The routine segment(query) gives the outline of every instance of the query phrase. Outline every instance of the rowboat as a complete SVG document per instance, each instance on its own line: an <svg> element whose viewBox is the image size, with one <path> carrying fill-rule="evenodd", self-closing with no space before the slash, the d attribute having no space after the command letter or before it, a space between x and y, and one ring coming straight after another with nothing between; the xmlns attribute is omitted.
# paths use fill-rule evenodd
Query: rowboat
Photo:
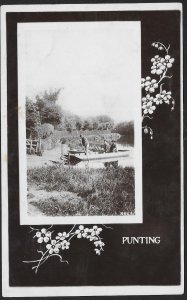
<svg viewBox="0 0 187 300"><path fill-rule="evenodd" d="M65 157L71 164L71 162L73 163L82 161L86 161L105 160L117 160L120 158L122 158L129 157L131 150L127 149L125 150L120 150L116 152L106 153L90 152L87 154L81 151L70 150L67 156L66 154Z"/></svg>

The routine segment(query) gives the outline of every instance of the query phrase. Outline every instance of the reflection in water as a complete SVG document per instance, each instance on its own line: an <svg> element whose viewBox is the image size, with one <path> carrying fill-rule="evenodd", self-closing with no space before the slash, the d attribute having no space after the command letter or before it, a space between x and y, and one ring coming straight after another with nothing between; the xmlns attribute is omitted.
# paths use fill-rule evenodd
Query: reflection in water
<svg viewBox="0 0 187 300"><path fill-rule="evenodd" d="M115 161L111 160L110 161L108 160L88 161L82 161L74 166L76 168L94 168L96 169L110 167L115 167L119 166L124 167L134 167L134 163L133 156L128 156L130 157L120 158L117 161L115 158Z"/></svg>
<svg viewBox="0 0 187 300"><path fill-rule="evenodd" d="M118 161L113 161L109 162L105 162L104 165L106 168L112 167L117 168L118 166Z"/></svg>

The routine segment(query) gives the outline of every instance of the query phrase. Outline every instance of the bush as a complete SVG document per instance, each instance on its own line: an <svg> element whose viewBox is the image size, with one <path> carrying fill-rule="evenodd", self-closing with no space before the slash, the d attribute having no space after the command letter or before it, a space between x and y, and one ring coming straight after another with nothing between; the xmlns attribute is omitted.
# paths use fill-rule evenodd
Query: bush
<svg viewBox="0 0 187 300"><path fill-rule="evenodd" d="M38 136L43 139L45 139L52 135L54 132L54 127L53 125L48 123L45 123L36 127L36 131L38 132Z"/></svg>

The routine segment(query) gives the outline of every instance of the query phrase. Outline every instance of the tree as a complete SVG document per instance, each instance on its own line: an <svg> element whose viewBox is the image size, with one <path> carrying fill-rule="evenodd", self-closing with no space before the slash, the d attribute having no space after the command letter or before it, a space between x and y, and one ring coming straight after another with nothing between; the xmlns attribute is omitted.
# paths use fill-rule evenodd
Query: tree
<svg viewBox="0 0 187 300"><path fill-rule="evenodd" d="M40 119L40 117L38 109L36 103L35 103L30 99L27 96L26 99L26 129L27 127L30 131L32 134L32 132L36 126L41 124Z"/></svg>
<svg viewBox="0 0 187 300"><path fill-rule="evenodd" d="M54 126L48 123L44 123L44 124L36 126L35 130L37 131L39 137L44 139L48 137L54 133Z"/></svg>
<svg viewBox="0 0 187 300"><path fill-rule="evenodd" d="M59 105L46 103L43 109L41 111L40 109L41 123L49 123L55 126L61 123L62 114L61 107Z"/></svg>
<svg viewBox="0 0 187 300"><path fill-rule="evenodd" d="M93 122L93 129L96 130L98 129L98 124L95 120L95 122Z"/></svg>
<svg viewBox="0 0 187 300"><path fill-rule="evenodd" d="M82 127L82 125L81 121L76 121L76 125L75 123L76 129L80 131Z"/></svg>
<svg viewBox="0 0 187 300"><path fill-rule="evenodd" d="M83 126L83 130L88 130L90 125L90 123L86 120L85 119Z"/></svg>
<svg viewBox="0 0 187 300"><path fill-rule="evenodd" d="M61 123L62 114L62 110L60 106L56 104L57 101L60 93L60 89L56 89L52 90L48 90L50 91L45 90L44 93L41 94L36 96L36 105L37 105L41 120L41 122L42 124L47 123L49 123L55 126L56 126Z"/></svg>

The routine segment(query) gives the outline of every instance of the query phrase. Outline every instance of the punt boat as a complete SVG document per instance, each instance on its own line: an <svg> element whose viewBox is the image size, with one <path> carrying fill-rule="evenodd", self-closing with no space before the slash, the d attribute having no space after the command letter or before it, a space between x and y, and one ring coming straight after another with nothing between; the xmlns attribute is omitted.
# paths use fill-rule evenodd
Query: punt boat
<svg viewBox="0 0 187 300"><path fill-rule="evenodd" d="M129 149L125 149L127 150L118 150L117 152L105 153L94 152L90 152L87 154L86 154L82 151L70 150L68 154L63 156L71 163L72 162L88 161L103 160L117 160L118 158L122 158L129 157L131 150Z"/></svg>

